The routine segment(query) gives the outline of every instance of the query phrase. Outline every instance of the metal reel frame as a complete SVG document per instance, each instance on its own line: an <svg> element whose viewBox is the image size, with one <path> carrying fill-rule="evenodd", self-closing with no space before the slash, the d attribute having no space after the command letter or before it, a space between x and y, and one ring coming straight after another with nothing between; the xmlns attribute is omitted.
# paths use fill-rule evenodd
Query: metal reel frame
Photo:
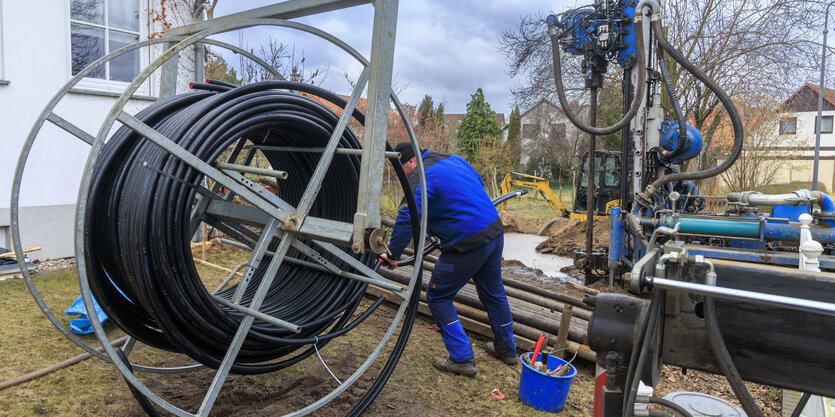
<svg viewBox="0 0 835 417"><path fill-rule="evenodd" d="M369 69L373 72L376 66L352 48L332 35L310 26L278 19L247 19L214 26L188 37L174 37L145 41L124 47L94 62L70 80L50 101L35 123L23 147L16 170L12 189L11 210L12 239L18 260L22 260L19 220L19 197L22 178L30 151L45 121L49 121L92 146L83 175L77 201L75 242L79 283L82 297L96 335L108 354L104 356L71 333L45 304L26 268L21 268L27 285L39 307L58 330L80 347L98 358L113 363L130 384L165 410L179 416L208 415L235 359L236 354L254 319L252 310L257 310L271 279L264 279L254 302L246 308L251 311L242 324L197 414L186 412L158 396L134 376L127 364L119 360L93 309L89 284L87 280L83 241L84 217L93 169L106 137L117 120L167 151L252 203L273 217L273 227L287 221L289 216L306 214L315 198L320 183L336 151L337 139L341 136L368 79ZM213 44L243 54L266 68L280 79L279 74L266 63L244 50L206 37L216 34L253 26L277 26L295 29L315 35L338 46L363 64L364 69L338 124L298 207L294 208L279 199L265 199L257 186L243 183L235 172L217 169L190 154L125 111L124 106L139 86L157 69L185 48L198 43ZM74 85L100 65L134 49L178 41L138 75L115 103L96 138L55 114L53 110ZM351 386L379 356L403 317L418 276L418 268L413 271L409 287L404 289L385 280L378 274L348 256L331 243L316 241L318 246L338 256L363 272L365 276L347 273L352 278L394 291L404 299L385 335L369 357L344 383L317 401L289 415L304 415L321 407ZM301 228L296 233L284 233L269 270L278 270L289 247L307 246L295 241L295 235L326 239L329 230L308 234ZM200 364L174 368L162 368L134 365L134 369L145 372L166 373L185 372L202 368ZM422 211L420 233L425 236L427 204L422 161L418 161L418 171L421 178ZM390 97L406 125L411 142L417 152L417 142L399 101L389 88ZM384 149L368 149L365 136L363 153L372 152L386 158ZM418 263L423 255L423 247L417 248ZM248 273L258 267L250 262ZM381 183L383 178L373 178Z"/></svg>

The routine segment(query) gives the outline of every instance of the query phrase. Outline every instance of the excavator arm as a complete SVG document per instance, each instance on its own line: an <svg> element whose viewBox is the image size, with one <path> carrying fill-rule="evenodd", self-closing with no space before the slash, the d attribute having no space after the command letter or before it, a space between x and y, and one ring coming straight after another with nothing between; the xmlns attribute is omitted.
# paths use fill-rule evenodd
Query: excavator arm
<svg viewBox="0 0 835 417"><path fill-rule="evenodd" d="M505 176L500 185L501 193L504 194L510 192L512 186L517 186L531 189L539 192L558 217L564 218L568 218L570 213L563 205L550 188L548 179L520 173L512 172ZM499 206L500 210L505 209L505 202Z"/></svg>

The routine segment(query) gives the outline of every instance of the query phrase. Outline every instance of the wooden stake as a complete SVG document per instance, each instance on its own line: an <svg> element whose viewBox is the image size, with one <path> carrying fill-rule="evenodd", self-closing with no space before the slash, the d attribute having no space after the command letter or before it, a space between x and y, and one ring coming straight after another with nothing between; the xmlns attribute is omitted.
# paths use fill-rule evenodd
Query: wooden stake
<svg viewBox="0 0 835 417"><path fill-rule="evenodd" d="M22 250L22 253L28 253L42 250L42 247L32 247L34 248L30 248ZM15 251L10 251L12 252L8 252L0 254L0 258L1 257L15 256Z"/></svg>
<svg viewBox="0 0 835 417"><path fill-rule="evenodd" d="M570 304L565 304L560 321L560 325L557 337L557 342L555 347L556 351L556 356L564 360L566 356L566 350L559 350L567 347L568 333L572 315L573 315L573 308Z"/></svg>

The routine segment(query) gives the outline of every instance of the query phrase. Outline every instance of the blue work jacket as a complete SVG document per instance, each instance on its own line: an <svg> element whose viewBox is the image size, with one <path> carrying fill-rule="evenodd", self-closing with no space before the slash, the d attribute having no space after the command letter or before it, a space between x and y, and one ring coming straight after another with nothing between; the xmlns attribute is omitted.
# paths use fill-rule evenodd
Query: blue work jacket
<svg viewBox="0 0 835 417"><path fill-rule="evenodd" d="M456 155L433 152L426 150L421 155L424 164L428 201L428 225L429 233L440 238L442 251L462 253L482 246L504 232L504 228L496 210L484 189L482 180L476 171L462 158ZM400 258L404 249L412 239L412 230L409 212L404 200L400 207L390 242L390 249L395 260ZM421 195L417 170L409 174L409 180L419 211L421 207Z"/></svg>

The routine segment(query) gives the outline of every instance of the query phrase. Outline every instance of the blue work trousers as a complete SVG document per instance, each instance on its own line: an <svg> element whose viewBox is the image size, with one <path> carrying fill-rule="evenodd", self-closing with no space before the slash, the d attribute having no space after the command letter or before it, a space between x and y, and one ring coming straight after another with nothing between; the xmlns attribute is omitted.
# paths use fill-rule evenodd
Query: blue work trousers
<svg viewBox="0 0 835 417"><path fill-rule="evenodd" d="M472 277L479 299L486 309L494 336L494 345L497 352L506 356L515 356L516 348L512 331L512 317L501 276L501 263L503 247L503 233L483 246L464 253L443 252L436 263L426 293L427 303L438 326L451 360L461 362L472 359L474 355L469 341L465 333L453 304L454 297L467 283Z"/></svg>

